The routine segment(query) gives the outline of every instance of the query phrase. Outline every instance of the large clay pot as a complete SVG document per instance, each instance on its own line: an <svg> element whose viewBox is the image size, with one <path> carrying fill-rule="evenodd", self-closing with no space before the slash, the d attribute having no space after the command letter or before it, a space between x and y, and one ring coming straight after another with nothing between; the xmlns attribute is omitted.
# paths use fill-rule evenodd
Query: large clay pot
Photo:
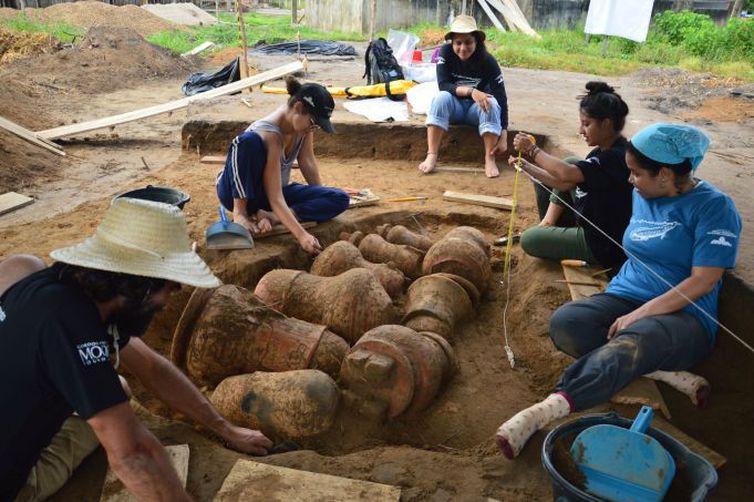
<svg viewBox="0 0 754 502"><path fill-rule="evenodd" d="M436 333L447 339L451 338L456 324L470 315L473 310L473 305L468 293L454 278L459 277L448 274L432 274L418 279L411 285L408 291L405 306L406 313L403 318L402 324L416 331L427 331Z"/></svg>
<svg viewBox="0 0 754 502"><path fill-rule="evenodd" d="M376 418L395 417L405 413L412 413L425 409L434 400L440 389L454 374L456 366L452 347L441 337L432 333L418 333L404 326L392 325L383 325L367 332L351 349L344 360L339 381L344 389L344 397L350 406L362 413Z"/></svg>
<svg viewBox="0 0 754 502"><path fill-rule="evenodd" d="M256 286L255 294L268 305L290 316L307 321L325 325L334 332L342 336L350 343L355 343L363 333L374 327L396 321L397 313L389 296L379 282L371 272L362 268L355 268L334 277L321 277L295 270L284 269L274 270L263 276Z"/></svg>
<svg viewBox="0 0 754 502"><path fill-rule="evenodd" d="M233 285L225 285L215 289L195 289L179 321L174 334L171 352L171 360L199 385L215 385L228 376L260 370L275 371L316 368L334 376L339 372L341 361L349 347L347 342L322 326L285 316L269 307L247 290Z"/></svg>
<svg viewBox="0 0 754 502"><path fill-rule="evenodd" d="M450 232L430 248L423 261L423 273L427 275L435 273L448 273L460 276L472 282L479 292L486 290L491 273L489 246L481 233L477 230L470 227L460 227Z"/></svg>
<svg viewBox="0 0 754 502"><path fill-rule="evenodd" d="M330 277L335 276L354 268L367 268L374 274L390 297L394 299L402 294L406 279L402 272L391 265L372 263L364 259L357 247L349 242L345 241L338 241L324 249L314 261L310 270L313 275Z"/></svg>
<svg viewBox="0 0 754 502"><path fill-rule="evenodd" d="M368 234L361 241L358 246L359 250L364 258L369 261L377 263L393 263L403 274L412 279L416 279L422 275L422 261L424 257L424 252L410 246L394 244L387 242L380 236L376 234Z"/></svg>
<svg viewBox="0 0 754 502"><path fill-rule="evenodd" d="M394 244L401 244L411 246L425 252L433 245L432 241L427 237L410 231L405 226L399 225L393 226L389 224L385 224L377 227L377 233L383 237L387 241Z"/></svg>
<svg viewBox="0 0 754 502"><path fill-rule="evenodd" d="M340 391L334 380L324 373L316 370L299 370L276 373L259 372L234 376L224 379L216 388L211 397L211 401L221 414L234 424L253 429L258 429L267 435L279 438L302 438L322 433L331 427L338 408Z"/></svg>

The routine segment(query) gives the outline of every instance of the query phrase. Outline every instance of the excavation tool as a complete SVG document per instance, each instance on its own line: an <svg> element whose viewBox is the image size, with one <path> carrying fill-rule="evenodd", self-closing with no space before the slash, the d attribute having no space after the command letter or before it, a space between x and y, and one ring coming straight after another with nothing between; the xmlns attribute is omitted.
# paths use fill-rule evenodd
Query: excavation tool
<svg viewBox="0 0 754 502"><path fill-rule="evenodd" d="M579 468L586 477L586 491L601 498L617 502L640 500L645 501L659 501L663 499L675 474L676 468L674 459L666 449L654 438L645 433L653 417L653 409L649 406L642 406L629 430L615 425L601 424L587 428L579 434L571 447L571 455Z"/></svg>
<svg viewBox="0 0 754 502"><path fill-rule="evenodd" d="M250 249L254 248L254 241L249 231L243 226L237 223L229 221L226 214L223 206L219 204L219 209L220 221L210 226L206 232L206 245L207 249L227 250Z"/></svg>

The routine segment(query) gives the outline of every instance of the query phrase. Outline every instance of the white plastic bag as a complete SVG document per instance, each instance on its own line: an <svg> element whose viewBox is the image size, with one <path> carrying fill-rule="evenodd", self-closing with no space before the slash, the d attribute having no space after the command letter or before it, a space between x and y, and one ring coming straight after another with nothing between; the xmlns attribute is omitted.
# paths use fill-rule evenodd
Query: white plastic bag
<svg viewBox="0 0 754 502"><path fill-rule="evenodd" d="M412 80L421 83L430 82L434 82L437 80L436 67L436 63L418 63L414 62L402 67L405 79L408 80Z"/></svg>
<svg viewBox="0 0 754 502"><path fill-rule="evenodd" d="M416 35L409 33L390 29L388 33L387 41L393 52L393 54L398 62L402 66L406 66L411 62L414 50L420 39Z"/></svg>
<svg viewBox="0 0 754 502"><path fill-rule="evenodd" d="M411 107L412 113L426 115L429 110L432 101L437 94L439 94L439 89L437 81L418 84L407 91L407 99Z"/></svg>

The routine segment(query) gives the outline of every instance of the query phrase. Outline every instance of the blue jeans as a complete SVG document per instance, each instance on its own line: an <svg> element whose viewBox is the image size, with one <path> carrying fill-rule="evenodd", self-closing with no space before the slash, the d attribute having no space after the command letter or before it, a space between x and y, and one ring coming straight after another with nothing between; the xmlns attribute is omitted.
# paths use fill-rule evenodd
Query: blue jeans
<svg viewBox="0 0 754 502"><path fill-rule="evenodd" d="M459 98L446 91L441 91L432 101L425 125L431 125L439 127L447 131L450 124L464 124L478 126L479 136L489 133L499 136L502 130L501 123L501 108L494 97L489 98L490 109L485 113L471 98Z"/></svg>
<svg viewBox="0 0 754 502"><path fill-rule="evenodd" d="M248 212L251 216L259 209L271 211L270 203L264 189L263 176L267 158L267 153L261 138L256 132L246 132L241 135L245 140L239 144L237 160L239 165L233 166L230 154L223 170L217 178L216 187L219 200L227 210L233 211L233 198L246 199ZM300 221L312 221L321 222L329 220L348 209L350 198L343 190L331 187L291 183L282 188L282 194L287 204Z"/></svg>
<svg viewBox="0 0 754 502"><path fill-rule="evenodd" d="M656 370L679 371L689 369L711 353L713 348L707 331L694 315L681 311L669 314L646 317L618 332L614 338L607 340L608 329L616 319L638 308L641 303L606 293L601 293L591 297L567 303L559 308L553 315L550 322L550 337L558 349L578 359L564 371L555 391L562 391L569 395L575 412L583 410L607 401L616 393L639 377Z"/></svg>

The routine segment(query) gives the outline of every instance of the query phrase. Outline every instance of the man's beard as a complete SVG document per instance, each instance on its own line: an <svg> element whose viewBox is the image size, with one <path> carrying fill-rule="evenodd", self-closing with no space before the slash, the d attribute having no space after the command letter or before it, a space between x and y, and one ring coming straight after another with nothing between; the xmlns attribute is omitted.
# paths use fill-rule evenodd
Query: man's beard
<svg viewBox="0 0 754 502"><path fill-rule="evenodd" d="M140 337L145 334L156 312L160 310L162 307L153 303L148 299L139 302L129 299L112 315L110 321L116 325L119 333L125 337Z"/></svg>

